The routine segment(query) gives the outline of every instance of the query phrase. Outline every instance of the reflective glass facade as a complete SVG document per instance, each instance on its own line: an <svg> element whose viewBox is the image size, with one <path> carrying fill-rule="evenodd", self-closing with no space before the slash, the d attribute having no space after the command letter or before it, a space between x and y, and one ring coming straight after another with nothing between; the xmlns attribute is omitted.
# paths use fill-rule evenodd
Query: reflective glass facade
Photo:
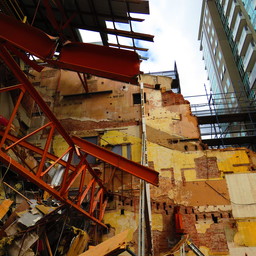
<svg viewBox="0 0 256 256"><path fill-rule="evenodd" d="M251 22L255 30L256 30L256 0L242 0L242 1L247 12L251 20Z"/></svg>
<svg viewBox="0 0 256 256"><path fill-rule="evenodd" d="M255 100L256 83L253 74L256 64L256 49L255 45L256 37L255 33L256 23L255 19L256 15L256 0L220 0L208 1L204 1L200 26L200 34L201 46L212 90L214 94L218 93L225 94L235 92L240 98L240 95L251 100ZM226 104L230 107L236 107L239 101L235 100L227 100Z"/></svg>

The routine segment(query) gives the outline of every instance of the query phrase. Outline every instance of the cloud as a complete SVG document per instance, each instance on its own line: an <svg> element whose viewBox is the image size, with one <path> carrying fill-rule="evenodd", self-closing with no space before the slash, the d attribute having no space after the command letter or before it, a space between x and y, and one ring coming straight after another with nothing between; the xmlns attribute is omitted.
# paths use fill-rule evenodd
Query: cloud
<svg viewBox="0 0 256 256"><path fill-rule="evenodd" d="M181 88L184 95L200 94L204 94L204 83L208 83L206 73L204 69L204 64L202 58L202 54L199 49L199 41L197 40L202 0L160 0L150 0L150 15L145 17L144 14L145 22L133 24L134 30L149 34L153 34L155 36L154 43L152 43L141 41L139 45L149 49L147 54L148 60L141 63L141 70L144 72L148 72L172 70L174 66L174 61L177 62L178 69L180 76L181 84Z"/></svg>

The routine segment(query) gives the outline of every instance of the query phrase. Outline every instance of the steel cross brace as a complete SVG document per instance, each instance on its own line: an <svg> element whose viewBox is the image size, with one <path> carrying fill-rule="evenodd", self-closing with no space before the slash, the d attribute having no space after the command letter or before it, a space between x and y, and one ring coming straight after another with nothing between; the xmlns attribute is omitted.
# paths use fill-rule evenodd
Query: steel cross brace
<svg viewBox="0 0 256 256"><path fill-rule="evenodd" d="M103 222L102 224L102 219L103 218L99 219L86 211L81 207L81 205L63 196L59 191L52 187L34 174L22 165L13 159L1 150L0 151L0 157L1 161L7 165L10 165L10 168L25 178L29 180L52 195L57 199L66 204L71 206L95 222L106 228L107 228L105 224ZM103 216L103 215L100 211L99 216ZM94 203L94 198L93 200L91 199ZM102 205L101 208L103 207Z"/></svg>

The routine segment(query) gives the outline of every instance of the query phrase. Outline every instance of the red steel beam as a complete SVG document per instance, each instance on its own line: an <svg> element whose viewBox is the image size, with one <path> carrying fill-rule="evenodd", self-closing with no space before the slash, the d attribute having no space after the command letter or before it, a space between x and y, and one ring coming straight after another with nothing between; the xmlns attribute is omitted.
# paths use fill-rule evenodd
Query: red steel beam
<svg viewBox="0 0 256 256"><path fill-rule="evenodd" d="M55 164L56 164L68 153L70 154L71 149L72 151L72 147L70 147L61 155L63 156L61 156L56 160L45 170L40 174L41 177L48 173Z"/></svg>
<svg viewBox="0 0 256 256"><path fill-rule="evenodd" d="M51 58L55 51L56 46L56 42L50 39L48 35L36 28L29 25L23 23L15 19L0 12L0 38L5 40L11 43L17 47L36 56L40 58Z"/></svg>
<svg viewBox="0 0 256 256"><path fill-rule="evenodd" d="M139 57L137 53L130 51L103 46L83 43L70 43L63 45L60 51L59 59L52 59L57 43L50 39L49 36L40 30L26 24L20 22L10 17L0 13L0 39L6 40L9 44L16 46L16 47L34 55L40 58L49 64L52 64L59 68L72 70L77 72L88 73L102 77L134 84L137 84L137 77L140 73L139 67L140 63ZM17 53L21 56L23 54Z"/></svg>
<svg viewBox="0 0 256 256"><path fill-rule="evenodd" d="M17 84L19 85L10 86L2 88L0 88L0 93L9 91L13 90L20 89L22 88L22 84Z"/></svg>
<svg viewBox="0 0 256 256"><path fill-rule="evenodd" d="M84 191L80 191L82 192L80 193L77 200L79 206L80 205L81 205L85 197L92 186L94 182L95 183L96 181L94 177L87 185L87 186Z"/></svg>
<svg viewBox="0 0 256 256"><path fill-rule="evenodd" d="M137 77L140 73L139 67L140 63L139 57L137 53L130 51L112 48L109 47L82 43L69 43L64 45L60 53L59 60L48 61L59 68L72 70L84 73L88 73L103 77L110 78L110 79L123 81L128 83L137 84Z"/></svg>
<svg viewBox="0 0 256 256"><path fill-rule="evenodd" d="M131 174L152 184L156 186L158 185L158 177L159 173L145 166L143 166L139 164L129 160L119 155L105 149L94 144L77 137L73 136L71 137L74 143L78 146L84 151L91 155L120 169Z"/></svg>
<svg viewBox="0 0 256 256"><path fill-rule="evenodd" d="M10 51L15 55L21 59L28 65L32 67L32 68L38 72L41 72L44 68L43 66L39 66L38 63L37 63L29 58L24 52L19 50L11 44L6 42L5 44L9 51Z"/></svg>
<svg viewBox="0 0 256 256"><path fill-rule="evenodd" d="M38 178L41 177L41 174L43 171L44 166L47 159L47 154L49 150L53 137L55 128L55 125L51 125L50 132L48 134L44 148L43 155L42 153L42 158L40 159L40 163L38 167L38 169L36 175Z"/></svg>
<svg viewBox="0 0 256 256"><path fill-rule="evenodd" d="M12 144L10 146L6 147L5 148L6 151L10 149L15 146L15 145L20 144L21 141L23 141L28 138L40 131L46 128L47 127L52 125L52 122L50 122L46 124L39 128L27 135L18 140Z"/></svg>

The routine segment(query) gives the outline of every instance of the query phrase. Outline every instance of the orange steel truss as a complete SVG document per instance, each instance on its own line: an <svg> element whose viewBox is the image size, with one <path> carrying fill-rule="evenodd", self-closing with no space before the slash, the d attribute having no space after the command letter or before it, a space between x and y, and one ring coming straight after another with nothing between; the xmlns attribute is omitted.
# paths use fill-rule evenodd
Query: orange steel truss
<svg viewBox="0 0 256 256"><path fill-rule="evenodd" d="M158 185L158 173L155 171L128 160L118 155L76 137L70 137L61 124L38 93L14 59L13 55L20 58L38 71L42 71L42 67L29 59L26 53L32 54L57 67L70 69L81 72L89 72L108 78L112 78L124 81L134 82L138 73L138 61L135 53L117 49L110 50L106 47L100 48L83 44L70 44L67 49L68 55L65 50L59 60L52 58L56 47L56 42L51 40L48 36L41 31L30 26L23 24L0 13L0 58L13 73L21 84L0 88L0 93L15 91L20 91L7 124L0 132L0 161L11 167L10 168L37 185L65 204L73 207L93 221L105 227L105 225L102 221L108 198L108 192L106 188L107 182L101 179L100 174L96 169L92 168L86 159L87 155L92 155L99 159L135 176L145 180L154 185ZM30 95L47 118L48 122L38 129L22 137L17 137L12 134L12 125L25 93ZM32 169L23 162L18 160L16 153L20 148L25 149L32 154L36 154L40 160L36 169ZM58 157L51 153L51 147L53 143L53 139L56 134L60 134L68 146L63 155ZM46 182L47 174L56 166L61 166L63 171L61 185L54 186ZM45 145L41 148L28 142L31 136L43 131L47 136ZM78 190L74 198L69 197L69 191L76 180L79 180ZM87 61L82 62L79 58L79 51L83 57ZM78 160L76 164L72 162L75 155ZM85 200L89 203L87 207L82 206ZM72 58L74 50L76 57ZM97 61L90 61L95 57ZM46 163L50 163L47 167ZM110 175L111 179L114 175Z"/></svg>

